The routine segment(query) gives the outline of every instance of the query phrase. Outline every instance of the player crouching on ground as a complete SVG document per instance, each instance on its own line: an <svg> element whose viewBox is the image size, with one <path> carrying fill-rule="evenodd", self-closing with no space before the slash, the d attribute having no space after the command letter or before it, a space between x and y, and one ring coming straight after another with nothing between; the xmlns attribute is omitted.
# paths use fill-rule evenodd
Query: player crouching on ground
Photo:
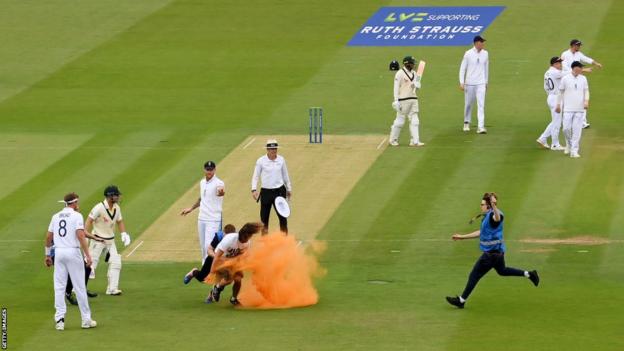
<svg viewBox="0 0 624 351"><path fill-rule="evenodd" d="M240 304L237 298L240 291L243 276L243 272L227 265L228 261L245 253L250 246L250 240L252 236L260 231L264 226L260 223L246 223L238 233L226 235L216 248L213 262L210 270L210 274L215 274L217 278L217 282L206 299L206 303L218 302L220 298L220 294L226 286L234 282L232 290L231 304L236 305Z"/></svg>

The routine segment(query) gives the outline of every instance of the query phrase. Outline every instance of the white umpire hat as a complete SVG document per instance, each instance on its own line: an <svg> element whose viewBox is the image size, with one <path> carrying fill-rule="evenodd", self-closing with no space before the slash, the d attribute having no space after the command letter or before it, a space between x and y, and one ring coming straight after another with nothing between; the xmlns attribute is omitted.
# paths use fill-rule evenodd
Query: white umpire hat
<svg viewBox="0 0 624 351"><path fill-rule="evenodd" d="M269 149L277 149L279 147L276 139L268 139L266 143L266 148Z"/></svg>

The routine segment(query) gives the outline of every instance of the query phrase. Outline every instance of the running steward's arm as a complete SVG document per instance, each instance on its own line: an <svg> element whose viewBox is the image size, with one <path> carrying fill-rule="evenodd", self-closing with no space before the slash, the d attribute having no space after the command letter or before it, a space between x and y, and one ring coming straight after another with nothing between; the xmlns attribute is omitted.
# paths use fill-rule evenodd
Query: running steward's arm
<svg viewBox="0 0 624 351"><path fill-rule="evenodd" d="M464 235L458 234L453 234L452 239L455 240L460 240L471 239L476 238L480 236L480 231L478 230L471 233L465 234Z"/></svg>

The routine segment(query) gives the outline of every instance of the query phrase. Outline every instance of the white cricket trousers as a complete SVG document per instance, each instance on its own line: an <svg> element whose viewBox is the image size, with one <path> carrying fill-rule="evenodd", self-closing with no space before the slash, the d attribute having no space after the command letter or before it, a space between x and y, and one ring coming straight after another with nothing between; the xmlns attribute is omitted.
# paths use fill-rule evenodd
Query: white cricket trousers
<svg viewBox="0 0 624 351"><path fill-rule="evenodd" d="M104 240L104 244L91 239L89 248L92 258L92 272L95 272L101 256L105 249L107 250L110 255L107 274L108 281L107 292L113 291L119 288L120 273L122 265L121 259L121 255L118 253L114 239Z"/></svg>
<svg viewBox="0 0 624 351"><path fill-rule="evenodd" d="M563 112L563 131L567 144L570 148L570 154L578 154L580 147L580 143L583 127L582 129L584 118L584 111L575 111L573 112Z"/></svg>
<svg viewBox="0 0 624 351"><path fill-rule="evenodd" d="M464 88L465 99L464 118L464 123L471 123L472 110L475 100L477 104L477 110L478 128L485 128L485 119L484 108L485 102L486 84L480 84L478 85L465 85Z"/></svg>
<svg viewBox="0 0 624 351"><path fill-rule="evenodd" d="M65 292L68 274L72 281L83 323L91 319L91 313L86 292L84 264L83 258L79 248L55 248L54 269L54 277L55 307L56 311L55 316L55 321L65 317L66 311Z"/></svg>
<svg viewBox="0 0 624 351"><path fill-rule="evenodd" d="M410 144L416 144L420 142L419 135L419 119L418 115L419 109L418 99L410 99L408 100L399 101L400 107L400 111L397 112L396 117L391 127L390 142L394 141L398 142L400 132L405 123L405 118L407 117L410 123L409 128L411 136Z"/></svg>
<svg viewBox="0 0 624 351"><path fill-rule="evenodd" d="M210 244L215 235L221 228L221 221L210 221L198 220L198 234L199 242L201 253L201 262L203 262L207 256L207 245L211 245Z"/></svg>
<svg viewBox="0 0 624 351"><path fill-rule="evenodd" d="M557 95L549 94L547 100L547 105L549 108L551 115L551 121L546 128L539 138L539 140L546 142L548 138L552 138L552 146L560 146L559 135L562 123L562 118L561 113L556 112Z"/></svg>

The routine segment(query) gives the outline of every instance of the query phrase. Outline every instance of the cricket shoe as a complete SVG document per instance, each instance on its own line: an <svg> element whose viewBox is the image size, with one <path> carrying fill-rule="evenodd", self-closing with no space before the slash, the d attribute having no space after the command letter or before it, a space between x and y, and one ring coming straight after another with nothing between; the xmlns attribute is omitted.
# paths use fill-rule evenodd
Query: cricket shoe
<svg viewBox="0 0 624 351"><path fill-rule="evenodd" d="M98 296L98 294L94 292L92 292L88 290L87 291L86 293L89 298L94 298Z"/></svg>
<svg viewBox="0 0 624 351"><path fill-rule="evenodd" d="M193 273L198 270L197 267L194 267L191 271L186 274L183 280L183 281L185 285L189 284L189 283L193 278Z"/></svg>
<svg viewBox="0 0 624 351"><path fill-rule="evenodd" d="M230 299L230 303L235 306L236 306L240 305L240 301L235 297L232 296Z"/></svg>
<svg viewBox="0 0 624 351"><path fill-rule="evenodd" d="M459 296L451 297L452 296L447 296L446 299L448 303L462 309L464 308L465 302L461 302Z"/></svg>
<svg viewBox="0 0 624 351"><path fill-rule="evenodd" d="M550 150L555 151L564 151L565 149L565 148L559 145L554 145L550 147Z"/></svg>
<svg viewBox="0 0 624 351"><path fill-rule="evenodd" d="M213 293L209 293L205 300L206 305L207 304L210 304L214 302L214 300L212 294Z"/></svg>
<svg viewBox="0 0 624 351"><path fill-rule="evenodd" d="M87 329L94 328L97 326L97 322L93 320L87 320L83 321L81 326L82 326L83 329Z"/></svg>
<svg viewBox="0 0 624 351"><path fill-rule="evenodd" d="M487 130L484 128L478 128L477 133L478 134L487 134Z"/></svg>
<svg viewBox="0 0 624 351"><path fill-rule="evenodd" d="M75 297L71 293L69 294L65 293L65 297L67 301L68 302L72 305L78 305L78 303Z"/></svg>
<svg viewBox="0 0 624 351"><path fill-rule="evenodd" d="M564 149L564 154L566 155L570 154L570 148L569 146L565 146Z"/></svg>
<svg viewBox="0 0 624 351"><path fill-rule="evenodd" d="M534 270L529 272L529 277L528 277L531 282L537 287L539 284L539 280L540 282L539 276L536 270Z"/></svg>
<svg viewBox="0 0 624 351"><path fill-rule="evenodd" d="M65 330L64 329L64 318L62 318L57 321L56 322L55 329L61 331Z"/></svg>
<svg viewBox="0 0 624 351"><path fill-rule="evenodd" d="M410 142L409 146L414 147L421 147L425 145L425 143L419 142L415 142L417 143Z"/></svg>
<svg viewBox="0 0 624 351"><path fill-rule="evenodd" d="M469 132L470 131L470 127L469 123L464 123L463 127L463 131L465 132Z"/></svg>
<svg viewBox="0 0 624 351"><path fill-rule="evenodd" d="M106 291L106 295L117 296L123 295L122 294L122 290L118 289L111 289Z"/></svg>
<svg viewBox="0 0 624 351"><path fill-rule="evenodd" d="M392 146L399 146L399 145L398 141L394 140L393 140L389 142L389 145Z"/></svg>
<svg viewBox="0 0 624 351"><path fill-rule="evenodd" d="M580 154L576 153L570 153L570 157L573 158L580 158L581 156Z"/></svg>
<svg viewBox="0 0 624 351"><path fill-rule="evenodd" d="M590 128L590 124L588 123L584 123L582 127L582 129L586 129Z"/></svg>
<svg viewBox="0 0 624 351"><path fill-rule="evenodd" d="M536 141L540 146L540 147L545 149L549 149L550 147L548 143L539 139L536 140Z"/></svg>

